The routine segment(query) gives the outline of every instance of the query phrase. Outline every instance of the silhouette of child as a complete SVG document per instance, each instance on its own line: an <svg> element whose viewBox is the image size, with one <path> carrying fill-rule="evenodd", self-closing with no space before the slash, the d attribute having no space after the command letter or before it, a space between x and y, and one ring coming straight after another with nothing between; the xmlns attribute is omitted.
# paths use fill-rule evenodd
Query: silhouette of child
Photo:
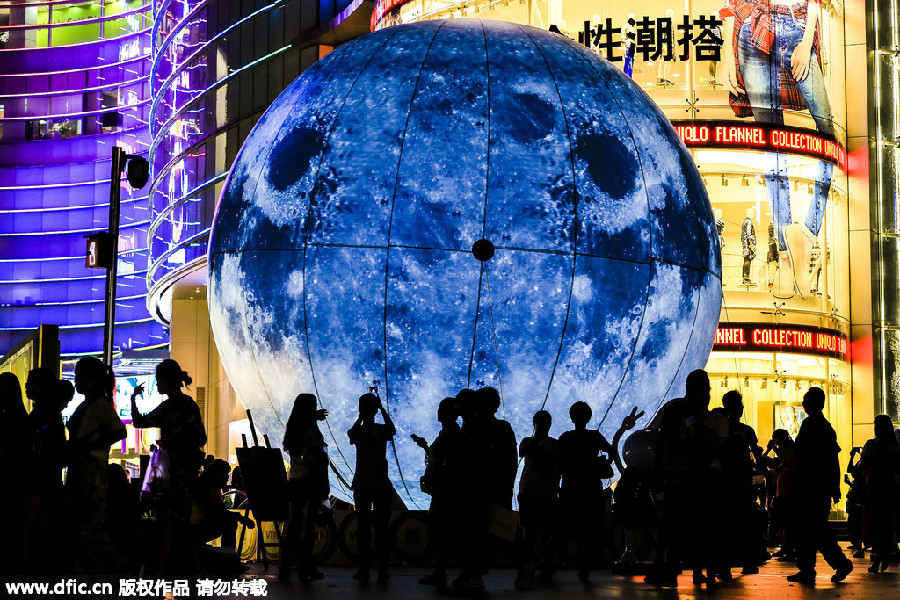
<svg viewBox="0 0 900 600"><path fill-rule="evenodd" d="M553 572L552 558L550 552L550 541L557 509L560 476L559 455L559 442L548 434L553 420L549 412L541 410L533 415L533 436L523 438L519 447L519 455L525 462L520 480L518 498L520 523L524 530L522 563L514 586L518 589L529 589L533 587L535 564L539 559L543 561L542 579L549 580Z"/></svg>

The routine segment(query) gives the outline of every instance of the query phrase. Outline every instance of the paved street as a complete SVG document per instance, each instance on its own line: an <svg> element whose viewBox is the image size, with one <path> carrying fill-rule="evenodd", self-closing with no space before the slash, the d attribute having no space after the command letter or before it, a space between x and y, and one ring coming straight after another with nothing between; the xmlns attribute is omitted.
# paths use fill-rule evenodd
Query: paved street
<svg viewBox="0 0 900 600"><path fill-rule="evenodd" d="M689 598L714 596L719 599L736 598L839 598L843 600L900 598L900 567L894 565L887 573L872 575L867 572L868 561L854 560L854 570L843 584L830 583L831 571L820 558L818 583L815 588L789 583L784 578L796 571L793 565L771 561L763 566L758 576L739 576L739 569L734 569L735 582L722 584L714 593L692 586L690 575L681 575L678 589L658 590L643 583L642 577L616 577L606 570L594 572L588 585L580 584L573 570L560 571L553 585L541 585L528 592L516 591L513 586L515 571L510 569L494 570L485 579L489 598L557 598L567 600L577 600L581 598ZM345 567L324 567L324 580L306 584L295 582L284 584L278 581L273 566L265 574L260 566L254 566L247 577L264 577L268 583L268 599L314 598L352 600L364 598L379 599L418 599L453 596L419 584L417 579L427 573L427 569L393 569L391 581L382 584L375 582L363 585L352 579L353 569Z"/></svg>

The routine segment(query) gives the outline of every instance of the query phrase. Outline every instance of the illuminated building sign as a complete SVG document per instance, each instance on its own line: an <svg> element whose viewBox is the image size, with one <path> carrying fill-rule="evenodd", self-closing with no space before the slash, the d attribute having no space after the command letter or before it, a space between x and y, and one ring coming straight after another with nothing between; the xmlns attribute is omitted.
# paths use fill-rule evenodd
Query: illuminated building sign
<svg viewBox="0 0 900 600"><path fill-rule="evenodd" d="M370 20L370 27L371 31L375 31L385 15L395 8L396 8L412 0L377 0Z"/></svg>
<svg viewBox="0 0 900 600"><path fill-rule="evenodd" d="M847 171L847 154L844 148L835 141L804 129L775 127L766 124L740 125L730 121L672 121L676 131L688 147L734 149L750 149L801 154L830 162Z"/></svg>
<svg viewBox="0 0 900 600"><path fill-rule="evenodd" d="M797 326L786 327L771 325L740 323L721 324L716 333L714 350L743 351L779 351L821 355L847 360L849 351L849 342L847 337L837 331L821 328Z"/></svg>

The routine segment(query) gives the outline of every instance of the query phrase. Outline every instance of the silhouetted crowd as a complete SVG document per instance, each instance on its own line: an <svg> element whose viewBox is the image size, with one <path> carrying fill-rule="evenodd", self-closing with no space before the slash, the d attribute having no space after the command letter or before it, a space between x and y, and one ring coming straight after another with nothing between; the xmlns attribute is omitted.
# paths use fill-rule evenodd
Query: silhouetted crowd
<svg viewBox="0 0 900 600"><path fill-rule="evenodd" d="M853 568L827 522L832 506L841 499L838 437L824 415L825 393L813 386L803 396L804 419L795 440L783 428L775 431L764 452L753 429L741 421L744 407L739 391L726 392L720 409L710 410L711 390L708 375L700 369L688 375L684 397L666 402L646 429L632 433L618 451L623 437L644 414L632 409L610 441L589 425L593 413L587 402L574 402L569 411L572 428L556 438L550 436L552 415L544 409L533 414L533 434L518 441L510 424L496 416L502 400L496 388L466 389L439 402L436 415L442 429L433 441L411 436L426 454L420 489L431 497L429 527L436 553L434 571L419 580L424 585L447 587L450 561L460 566L451 586L460 593L481 593L484 576L499 550L519 562L515 588L531 589L537 580L552 581L562 556L577 568L579 580L587 581L611 535L621 535L625 546L614 566L615 573L634 574L649 568L639 564L637 542L649 545L655 558L644 581L657 587L677 587L677 576L689 569L695 584L711 588L732 578L732 568L752 576L766 560L796 561L798 570L789 581L814 584L818 552L833 570L832 581L843 581ZM240 573L240 562L210 555L207 543L221 537L223 548L234 550L238 526L253 527L254 521L225 505L231 466L202 452L207 439L198 405L182 390L192 379L171 359L156 367L157 388L166 400L144 415L137 406L138 387L131 398L132 424L137 428L159 428L159 438L137 490L121 466L109 462L109 449L127 434L113 404L114 382L110 369L96 358L83 358L76 364L74 385L41 368L30 372L24 387L33 407L27 414L16 375L0 373L0 510L8 518L0 572L12 578L70 574L88 581L139 573L149 577L196 576L216 568ZM329 417L313 394L299 394L285 429L283 448L290 460L286 494L290 506L281 536L279 579L290 580L292 566L302 581L322 579L312 552L330 492L328 452L319 424ZM359 398L359 417L346 434L357 455L352 487L359 546L357 581L388 581L389 521L397 496L388 474L387 448L398 432L374 388ZM853 451L847 468L849 532L857 557L871 549L871 572L883 571L897 559L900 447L889 416L875 417L874 438ZM65 424L61 414L76 392L85 397ZM513 501L520 464L516 514ZM240 489L237 469L231 483Z"/></svg>
<svg viewBox="0 0 900 600"><path fill-rule="evenodd" d="M167 398L150 413L141 414L135 402L141 388L132 395L132 424L137 428L159 428L159 437L150 466L140 489L136 488L121 465L109 462L110 446L123 441L127 433L112 401L115 385L111 370L97 358L87 357L76 362L74 383L59 379L47 369L31 370L23 387L34 408L27 414L18 378L12 373L0 373L0 513L6 517L4 544L0 550L0 578L25 580L47 575L79 577L82 581L93 581L140 572L149 575L195 575L203 571L200 555L202 544L215 538L232 539L238 522L254 527L253 521L227 509L219 496L228 485L229 463L209 457L200 449L208 441L198 405L181 389L192 381L174 360L163 360L156 369L157 388ZM62 413L77 392L85 397L64 424ZM156 519L142 519L143 513L152 513Z"/></svg>

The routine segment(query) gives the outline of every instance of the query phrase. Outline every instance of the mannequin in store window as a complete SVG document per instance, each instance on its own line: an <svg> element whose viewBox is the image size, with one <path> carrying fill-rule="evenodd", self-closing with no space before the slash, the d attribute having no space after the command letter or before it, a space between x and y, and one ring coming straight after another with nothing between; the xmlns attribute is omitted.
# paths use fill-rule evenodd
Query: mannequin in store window
<svg viewBox="0 0 900 600"><path fill-rule="evenodd" d="M741 227L741 236L743 263L742 276L742 285L747 286L755 285L750 276L751 268L751 264L756 255L757 240L754 223L755 215L755 210L751 208L746 210L746 215Z"/></svg>
<svg viewBox="0 0 900 600"><path fill-rule="evenodd" d="M629 77L633 77L636 39L636 22L635 15L630 13L625 24L622 29L624 44L624 61L623 72Z"/></svg>
<svg viewBox="0 0 900 600"><path fill-rule="evenodd" d="M728 0L720 13L725 22L725 37L733 42L724 46L723 59L731 106L738 117L753 116L756 121L784 126L783 109L808 110L815 122L817 131L825 137L834 137L833 119L823 76L819 26L821 8L818 0ZM790 296L797 290L803 296L809 295L809 277L795 277L795 270L807 270L811 254L821 228L827 199L831 184L833 165L819 160L814 192L802 223L792 218L786 154L767 152L765 178L774 220L779 250L779 268L775 289L776 295Z"/></svg>
<svg viewBox="0 0 900 600"><path fill-rule="evenodd" d="M767 229L768 235L767 268L767 287L770 291L774 285L775 277L777 273L779 258L779 253L778 242L775 231L774 221L770 221Z"/></svg>
<svg viewBox="0 0 900 600"><path fill-rule="evenodd" d="M725 223L723 219L723 213L722 209L717 208L714 212L715 216L715 222L718 236L720 244L720 250L724 252L725 244L724 232L725 228Z"/></svg>
<svg viewBox="0 0 900 600"><path fill-rule="evenodd" d="M673 86L674 82L671 80L672 76L672 67L674 60L674 55L664 53L660 58L657 74L657 84L662 87ZM667 9L665 15L669 19L674 22L674 11L671 9Z"/></svg>
<svg viewBox="0 0 900 600"><path fill-rule="evenodd" d="M722 83L717 80L717 74L719 61L710 60L708 63L708 83L715 89ZM724 44L723 32L721 27L718 26L710 28L709 30L720 46Z"/></svg>

